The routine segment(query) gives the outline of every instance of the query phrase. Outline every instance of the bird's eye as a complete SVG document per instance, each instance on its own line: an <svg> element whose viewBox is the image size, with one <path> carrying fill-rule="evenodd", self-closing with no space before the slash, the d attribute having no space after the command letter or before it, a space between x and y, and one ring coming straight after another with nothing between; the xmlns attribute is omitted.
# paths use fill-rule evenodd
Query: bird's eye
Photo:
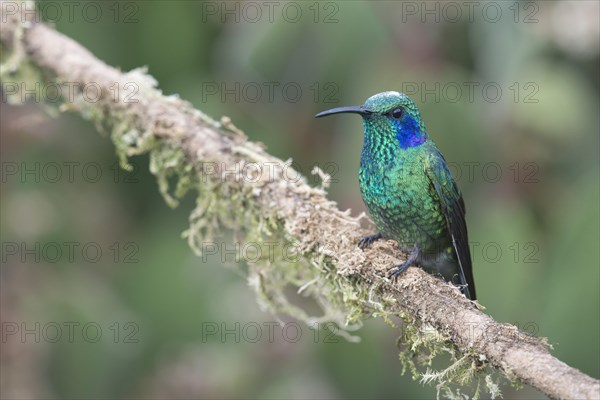
<svg viewBox="0 0 600 400"><path fill-rule="evenodd" d="M402 117L403 113L404 112L402 108L397 108L392 111L391 111L390 115L395 119L399 119Z"/></svg>

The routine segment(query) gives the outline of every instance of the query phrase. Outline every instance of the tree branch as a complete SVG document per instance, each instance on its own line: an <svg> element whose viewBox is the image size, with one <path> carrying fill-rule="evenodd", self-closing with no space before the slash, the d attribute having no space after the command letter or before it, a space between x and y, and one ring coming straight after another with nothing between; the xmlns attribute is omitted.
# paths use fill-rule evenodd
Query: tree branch
<svg viewBox="0 0 600 400"><path fill-rule="evenodd" d="M265 152L261 145L247 141L243 133L226 120L217 123L179 98L162 96L149 76L139 71L124 73L100 61L79 44L41 23L26 22L22 2L15 12L14 3L2 2L0 37L4 51L2 68L3 92L14 101L18 95L8 83L27 81L27 72L32 66L46 78L51 77L60 82L77 83L75 97L66 99L61 109L78 111L102 128L109 128L125 166L127 155L151 152L151 170L158 176L161 191L173 202L168 190L169 176L179 177L178 193L192 187L200 192L198 207L191 216L191 227L186 236L194 249L214 227L228 226L235 229L246 224L270 224L260 232L282 230L282 236L294 242L300 253L312 263L294 271L299 274L311 270L315 277L330 281L328 296L320 298L333 304L337 299L346 303L337 306L345 312L346 320L355 320L348 313L352 305L360 305L363 315L398 315L420 327L433 327L445 341L450 341L470 360L477 371L489 365L540 390L552 398L589 399L600 397L600 382L556 359L548 351L544 341L519 332L515 326L496 322L463 296L457 289L417 268L409 268L395 283L385 278L385 270L399 262L399 253L392 242L375 244L373 248L363 252L355 246L359 238L367 233L360 228L360 221L339 210L334 202L327 199L324 188L313 188L303 180L284 179L289 165ZM267 173L255 180L231 180L223 172L252 164ZM249 281L257 289L268 282L268 265L255 271ZM86 85L100 87L102 95L97 102L87 102L81 88ZM133 81L139 90L132 99L130 85ZM242 210L228 221L227 217L237 206ZM291 307L288 303L268 298L271 303ZM210 216L220 219L215 226L207 221ZM221 206L225 211L208 212ZM343 289L343 300L335 289ZM262 291L269 297L278 293Z"/></svg>

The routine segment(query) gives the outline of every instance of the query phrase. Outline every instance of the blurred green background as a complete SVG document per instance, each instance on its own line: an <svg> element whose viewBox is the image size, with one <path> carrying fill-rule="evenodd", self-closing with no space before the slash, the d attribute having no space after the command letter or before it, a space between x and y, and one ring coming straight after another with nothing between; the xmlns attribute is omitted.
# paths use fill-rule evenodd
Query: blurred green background
<svg viewBox="0 0 600 400"><path fill-rule="evenodd" d="M242 2L148 1L140 2L77 2L71 16L63 2L41 2L42 14L62 32L80 42L99 58L124 70L146 65L165 94L176 94L217 119L226 114L253 140L265 143L271 153L283 159L291 158L305 175L317 164L334 176L329 196L356 215L364 210L356 182L362 140L360 119L353 117L313 120L314 113L337 106L361 104L368 96L384 90L406 90L420 108L430 135L448 160L465 197L479 301L494 318L550 340L556 357L596 378L600 377L599 220L599 2L589 1L527 2L474 2L472 12L461 2ZM235 257L221 253L204 259L194 256L181 236L194 200L188 195L176 210L169 209L160 196L145 157L134 158L135 172L118 171L112 143L77 115L48 116L38 104L15 107L1 103L1 228L2 240L1 301L2 313L1 398L433 398L436 390L402 375L395 342L398 333L379 320L368 321L359 333L361 343L330 342L310 328L285 318L286 326L302 330L300 337L274 326L272 341L267 334L275 317L261 312L245 279L235 272ZM505 398L545 398L537 390L504 388ZM70 260L65 242L79 242ZM263 336L252 344L253 330L258 323ZM26 252L37 244L41 260ZM225 233L220 246L234 247ZM56 164L62 176L55 182ZM94 262L97 247L103 254ZM55 257L56 243L63 253Z"/></svg>

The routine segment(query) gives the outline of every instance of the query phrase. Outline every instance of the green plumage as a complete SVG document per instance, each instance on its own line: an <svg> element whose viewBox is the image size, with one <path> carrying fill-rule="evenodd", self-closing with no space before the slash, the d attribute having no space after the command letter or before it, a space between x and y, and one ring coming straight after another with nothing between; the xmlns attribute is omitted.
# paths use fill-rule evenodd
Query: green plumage
<svg viewBox="0 0 600 400"><path fill-rule="evenodd" d="M385 235L398 241L401 248L406 251L410 251L416 243L422 251L430 251L451 245L446 230L446 221L440 203L436 198L435 190L426 173L426 168L430 152L435 150L434 144L429 140L420 146L407 149L393 155L393 160L386 164L365 162L361 163L359 175L360 188L363 199L379 231Z"/></svg>
<svg viewBox="0 0 600 400"><path fill-rule="evenodd" d="M316 116L323 116L345 112L362 114L364 127L364 140L359 173L360 188L363 199L379 233L363 239L359 245L363 247L382 237L396 240L403 250L410 253L409 260L392 270L392 275L397 275L413 264L418 264L430 273L442 275L446 280L459 285L467 297L475 300L475 292L465 219L464 202L444 159L433 142L429 139L423 122L416 106L406 95L396 92L384 92L371 97L361 107L345 107L326 111Z"/></svg>

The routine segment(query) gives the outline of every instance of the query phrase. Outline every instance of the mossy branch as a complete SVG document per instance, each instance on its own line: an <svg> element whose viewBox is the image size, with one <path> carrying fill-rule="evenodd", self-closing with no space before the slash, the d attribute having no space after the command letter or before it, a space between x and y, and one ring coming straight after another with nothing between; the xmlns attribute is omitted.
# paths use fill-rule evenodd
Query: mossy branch
<svg viewBox="0 0 600 400"><path fill-rule="evenodd" d="M403 367L425 383L438 383L438 393L452 397L462 396L459 390L450 392L450 385L465 385L475 378L477 398L482 386L492 398L500 393L491 373L498 370L511 381L529 384L553 398L586 399L600 398L600 382L557 360L549 353L545 340L525 335L512 325L499 323L480 311L480 307L466 299L457 289L417 268L409 268L395 283L384 277L388 267L399 263L403 257L392 242L376 244L364 252L356 247L358 239L368 233L360 228L360 219L338 209L335 203L326 198L327 176L319 170L314 171L324 180L320 188L310 187L304 178L289 180L291 165L268 154L261 145L251 142L226 118L215 121L175 96L164 96L156 87L156 82L141 69L125 73L103 63L77 43L42 23L28 22L20 10L33 8L32 3L2 2L0 33L2 48L2 88L9 101L15 103L23 102L20 84L68 83L75 89L72 97L63 99L61 111L75 111L94 122L99 130L110 132L123 167L129 169L128 156L150 153L150 169L157 177L160 189L169 204L176 205L178 197L191 190L197 192L197 204L190 216L190 227L184 234L193 250L200 252L217 230L231 229L239 240L277 248L292 248L299 258L271 257L248 263L248 282L257 292L260 305L266 310L286 313L309 323L336 322L340 334L352 339L350 332L367 317L382 317L391 324L390 316L400 316L405 323L399 342ZM302 294L315 298L323 314L313 318L289 300L284 289L290 285L297 287ZM430 370L431 360L441 353L449 354L453 364L441 371ZM90 85L101 89L101 95L91 103L82 89ZM245 169L257 174L243 179L228 171ZM169 182L178 182L171 191Z"/></svg>

